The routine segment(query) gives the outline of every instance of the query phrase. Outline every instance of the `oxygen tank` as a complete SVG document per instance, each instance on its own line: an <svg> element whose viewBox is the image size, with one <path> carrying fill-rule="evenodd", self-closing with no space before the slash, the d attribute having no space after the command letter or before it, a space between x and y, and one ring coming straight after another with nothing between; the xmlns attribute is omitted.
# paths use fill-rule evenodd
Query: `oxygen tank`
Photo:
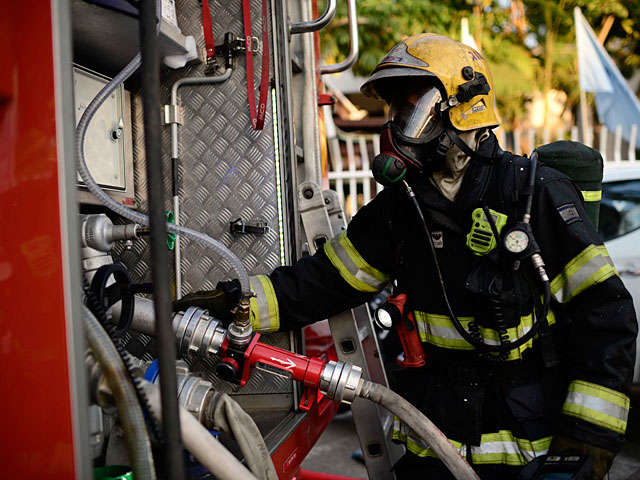
<svg viewBox="0 0 640 480"><path fill-rule="evenodd" d="M587 214L596 229L598 228L600 202L602 194L603 160L599 151L578 142L560 140L540 147L535 150L538 154L538 160L570 177L578 186L582 193L585 203Z"/></svg>

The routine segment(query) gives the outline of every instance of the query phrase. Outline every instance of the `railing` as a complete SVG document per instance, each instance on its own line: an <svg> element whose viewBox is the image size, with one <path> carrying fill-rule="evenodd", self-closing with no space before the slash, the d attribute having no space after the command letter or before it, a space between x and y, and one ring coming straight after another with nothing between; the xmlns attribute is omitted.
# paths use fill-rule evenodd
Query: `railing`
<svg viewBox="0 0 640 480"><path fill-rule="evenodd" d="M327 122L327 134L330 168L328 175L331 189L336 190L349 219L363 205L369 202L382 187L374 181L370 168L372 159L380 152L379 134L355 134L343 132L336 129L332 122ZM604 126L597 126L594 133L587 136L584 143L598 149L602 155L607 169L640 166L634 147L639 129L635 124L632 128L630 142L623 141L621 126L612 133ZM507 132L499 128L495 132L502 148L519 154L530 154L535 147L561 139L579 140L579 128L575 126L567 131L543 131L540 136L532 129Z"/></svg>

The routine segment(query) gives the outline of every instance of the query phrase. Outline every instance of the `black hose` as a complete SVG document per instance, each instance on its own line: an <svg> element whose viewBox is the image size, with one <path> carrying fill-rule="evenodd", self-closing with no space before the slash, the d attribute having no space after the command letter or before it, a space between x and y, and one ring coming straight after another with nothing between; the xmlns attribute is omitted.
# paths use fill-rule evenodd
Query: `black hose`
<svg viewBox="0 0 640 480"><path fill-rule="evenodd" d="M147 180L148 184L148 203L150 223L151 268L152 272L156 327L156 335L159 353L159 369L161 393L164 473L169 480L184 480L183 452L180 431L175 364L176 354L175 337L171 322L172 298L170 287L169 260L166 244L164 189L161 151L160 96L159 63L158 45L156 31L156 0L141 0L139 4L140 38L142 65L141 71Z"/></svg>
<svg viewBox="0 0 640 480"><path fill-rule="evenodd" d="M532 206L534 189L535 185L535 176L537 171L537 167L538 153L534 151L530 158L531 165L530 166L530 173L529 180L528 189L526 193L527 198L526 199L524 215L526 224L528 221Z"/></svg>
<svg viewBox="0 0 640 480"><path fill-rule="evenodd" d="M408 183L404 182L407 193L412 202L419 217L433 258L442 294L447 311L455 329L464 339L481 353L490 352L499 352L510 351L522 345L531 339L538 331L542 323L546 323L546 319L549 309L551 296L549 282L545 282L545 298L543 306L543 315L539 321L535 322L531 330L521 337L511 343L492 346L480 341L464 329L461 323L453 311L449 300L433 242L421 208L414 193ZM534 314L534 320L538 316Z"/></svg>
<svg viewBox="0 0 640 480"><path fill-rule="evenodd" d="M158 424L150 414L151 411L148 399L142 386L142 380L140 376L136 374L136 370L127 351L126 351L121 338L119 338L115 328L107 317L105 308L96 294L91 288L86 278L83 275L83 290L85 294L87 306L108 334L124 364L129 377L133 384L140 404L143 410L147 415L147 421L156 439L160 439L161 435Z"/></svg>

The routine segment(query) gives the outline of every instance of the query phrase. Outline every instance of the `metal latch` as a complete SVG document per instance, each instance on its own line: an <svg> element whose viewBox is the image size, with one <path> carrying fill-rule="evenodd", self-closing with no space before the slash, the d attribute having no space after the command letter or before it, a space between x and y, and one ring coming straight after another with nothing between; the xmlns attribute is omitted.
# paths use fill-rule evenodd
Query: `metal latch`
<svg viewBox="0 0 640 480"><path fill-rule="evenodd" d="M230 233L235 234L250 234L263 235L269 232L270 228L266 222L258 221L251 223L246 223L242 218L238 218L230 223Z"/></svg>
<svg viewBox="0 0 640 480"><path fill-rule="evenodd" d="M224 40L223 44L213 46L217 55L222 55L225 59L225 64L226 68L233 68L233 60L234 56L242 54L246 51L246 42L244 38L237 38L231 31L224 34ZM251 48L254 53L261 54L262 50L262 45L260 41L257 37L253 36L251 39Z"/></svg>

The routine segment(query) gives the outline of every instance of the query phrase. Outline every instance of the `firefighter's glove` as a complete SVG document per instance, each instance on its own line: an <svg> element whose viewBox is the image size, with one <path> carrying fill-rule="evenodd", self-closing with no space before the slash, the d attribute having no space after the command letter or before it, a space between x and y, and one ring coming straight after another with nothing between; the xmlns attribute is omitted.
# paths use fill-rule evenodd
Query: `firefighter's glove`
<svg viewBox="0 0 640 480"><path fill-rule="evenodd" d="M239 301L241 293L239 282L236 280L233 281L219 282L214 290L193 292L172 303L174 312L180 311L185 312L190 306L195 306L209 311L209 314L218 319L223 321L226 325L233 320L233 315L232 311L237 305Z"/></svg>
<svg viewBox="0 0 640 480"><path fill-rule="evenodd" d="M570 454L574 453L579 454L586 454L590 456L593 463L592 470L589 477L592 480L599 480L605 477L611 466L617 453L596 446L561 435L555 435L549 451L549 455Z"/></svg>

